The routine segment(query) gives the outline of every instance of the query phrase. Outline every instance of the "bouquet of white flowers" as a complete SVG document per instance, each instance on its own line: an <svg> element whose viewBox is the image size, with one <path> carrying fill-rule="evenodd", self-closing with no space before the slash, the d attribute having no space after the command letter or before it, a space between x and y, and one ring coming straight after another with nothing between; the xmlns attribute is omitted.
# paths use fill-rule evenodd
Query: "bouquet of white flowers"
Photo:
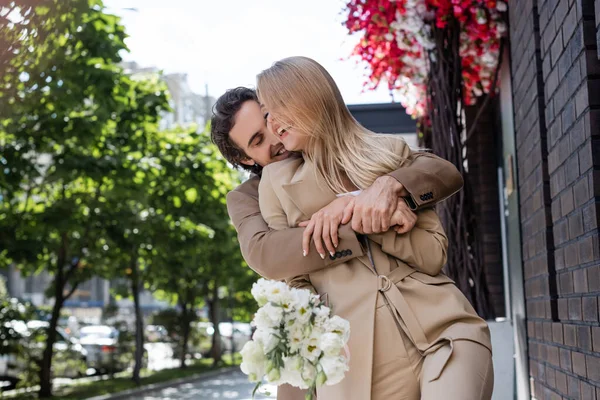
<svg viewBox="0 0 600 400"><path fill-rule="evenodd" d="M287 384L304 389L308 389L307 400L312 399L317 387L324 385L333 385L340 382L348 369L348 359L342 352L349 338L349 322L338 316L331 316L331 310L315 295L308 290L291 288L282 282L261 279L253 285L251 293L260 307L257 312L253 321L256 327L252 340L246 343L241 352L243 359L240 369L249 376L250 381L257 382L253 397L264 379L275 385Z"/></svg>

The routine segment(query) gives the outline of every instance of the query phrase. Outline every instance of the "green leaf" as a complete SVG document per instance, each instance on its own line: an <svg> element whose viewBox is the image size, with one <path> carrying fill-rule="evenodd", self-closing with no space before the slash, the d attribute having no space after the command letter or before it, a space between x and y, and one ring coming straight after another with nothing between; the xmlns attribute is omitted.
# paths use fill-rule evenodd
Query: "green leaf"
<svg viewBox="0 0 600 400"><path fill-rule="evenodd" d="M187 190L186 189L185 194L186 199L189 203L193 203L196 201L198 194L197 190L195 188L191 188Z"/></svg>
<svg viewBox="0 0 600 400"><path fill-rule="evenodd" d="M181 200L180 197L176 196L174 197L173 198L173 203L176 208L180 208L182 203L181 204Z"/></svg>

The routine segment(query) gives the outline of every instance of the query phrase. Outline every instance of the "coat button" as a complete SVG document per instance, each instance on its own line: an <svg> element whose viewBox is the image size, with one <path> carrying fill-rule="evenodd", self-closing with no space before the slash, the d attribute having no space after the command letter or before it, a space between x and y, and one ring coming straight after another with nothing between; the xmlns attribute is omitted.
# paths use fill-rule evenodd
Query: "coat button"
<svg viewBox="0 0 600 400"><path fill-rule="evenodd" d="M329 256L330 260L334 260L335 258L335 257L331 255Z"/></svg>
<svg viewBox="0 0 600 400"><path fill-rule="evenodd" d="M340 258L342 257L342 253L338 251L336 252L334 257L336 258Z"/></svg>

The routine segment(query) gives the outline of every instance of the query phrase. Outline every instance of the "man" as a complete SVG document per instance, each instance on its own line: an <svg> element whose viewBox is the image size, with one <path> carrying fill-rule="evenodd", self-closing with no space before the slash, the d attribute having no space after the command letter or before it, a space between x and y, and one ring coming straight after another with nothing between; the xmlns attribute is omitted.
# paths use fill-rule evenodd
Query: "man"
<svg viewBox="0 0 600 400"><path fill-rule="evenodd" d="M417 154L410 163L388 175L377 179L374 183L355 198L343 223L348 222L351 214L352 223L342 224L336 236L337 244L316 235L308 249L307 231L301 226L278 231L270 230L261 215L258 200L258 187L262 167L295 155L286 151L283 145L267 127L267 116L262 111L254 89L239 87L228 91L218 99L214 106L211 124L211 137L225 158L235 167L242 167L255 175L227 195L228 212L237 231L242 253L246 261L251 268L265 278L279 280L310 273L363 255L363 250L355 232L367 234L387 231L394 224L401 225L397 232L408 232L416 223L416 215L411 211L423 207L430 207L459 191L463 184L462 176L452 164L431 154ZM305 398L303 391L284 385L278 389L278 399L288 400ZM328 218L328 206L318 213L320 218ZM301 252L300 243L306 250Z"/></svg>
<svg viewBox="0 0 600 400"><path fill-rule="evenodd" d="M263 277L279 280L312 272L364 254L352 226L363 227L361 233L379 233L389 229L393 214L404 226L404 231L410 230L416 221L411 211L423 207L430 207L459 191L463 184L462 176L452 164L431 154L420 153L407 165L386 176L378 178L372 185L355 198L351 224L341 225L339 231L339 242L336 249L326 249L321 240L315 240L306 254L302 254L300 244L303 240L304 228L298 227L280 231L270 231L260 213L258 198L258 185L262 167L294 155L286 151L275 135L267 129L266 116L262 111L255 91L244 86L226 91L214 105L211 126L211 137L225 158L235 167L244 168L255 175L227 195L228 211L237 231L242 253L249 266Z"/></svg>

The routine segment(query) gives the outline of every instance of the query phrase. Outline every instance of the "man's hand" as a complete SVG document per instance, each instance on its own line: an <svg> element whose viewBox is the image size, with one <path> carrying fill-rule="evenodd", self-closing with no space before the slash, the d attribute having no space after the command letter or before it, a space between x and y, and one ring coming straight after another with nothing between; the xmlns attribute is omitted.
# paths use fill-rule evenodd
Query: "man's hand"
<svg viewBox="0 0 600 400"><path fill-rule="evenodd" d="M406 202L402 199L398 199L398 204L396 210L393 214L391 218L391 224L394 230L399 234L403 234L409 232L415 226L417 219L417 214L410 209Z"/></svg>
<svg viewBox="0 0 600 400"><path fill-rule="evenodd" d="M388 176L378 177L371 186L355 197L354 201L352 219L352 228L355 232L367 234L385 232L393 225L391 219L395 209L397 209L399 197L407 194L404 186L392 177Z"/></svg>
<svg viewBox="0 0 600 400"><path fill-rule="evenodd" d="M303 241L302 246L304 255L308 255L311 237L313 239L316 248L322 259L324 259L327 251L333 255L339 242L338 237L338 229L343 219L350 220L351 212L347 217L344 213L348 205L352 204L355 199L351 196L342 196L333 201L313 215L309 221L300 222L299 226L306 227L303 236Z"/></svg>

